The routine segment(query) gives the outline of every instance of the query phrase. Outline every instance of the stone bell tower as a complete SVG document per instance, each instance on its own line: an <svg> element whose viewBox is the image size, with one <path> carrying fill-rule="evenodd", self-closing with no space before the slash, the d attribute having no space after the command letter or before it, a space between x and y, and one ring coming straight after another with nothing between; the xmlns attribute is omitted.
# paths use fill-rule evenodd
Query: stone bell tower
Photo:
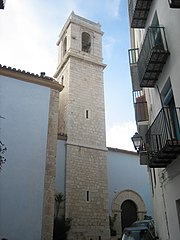
<svg viewBox="0 0 180 240"><path fill-rule="evenodd" d="M60 83L64 85L64 89L60 96L59 133L67 134L66 151L65 176L65 217L72 218L71 229L68 235L68 239L89 240L110 240L109 225L107 173L107 155L105 129L104 89L103 80L103 70L105 66L102 62L102 32L99 24L88 20L76 15L72 12L64 26L60 34L58 42L59 49L58 64L57 71L55 75Z"/></svg>

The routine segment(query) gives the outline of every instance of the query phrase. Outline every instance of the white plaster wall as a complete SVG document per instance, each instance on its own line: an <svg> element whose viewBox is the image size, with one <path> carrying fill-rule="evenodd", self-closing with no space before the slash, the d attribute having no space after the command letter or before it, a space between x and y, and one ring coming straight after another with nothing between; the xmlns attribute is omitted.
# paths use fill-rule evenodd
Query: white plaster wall
<svg viewBox="0 0 180 240"><path fill-rule="evenodd" d="M149 119L149 124L150 126L154 119L156 117L162 106L160 101L160 97L157 88L158 85L160 92L161 92L167 81L170 77L176 107L180 107L180 96L179 92L180 86L179 72L180 62L180 43L179 45L180 33L179 27L180 19L180 9L173 9L169 7L168 1L164 0L159 0L157 1L152 1L152 3L148 17L145 32L147 31L148 26L150 26L154 15L157 10L157 12L160 25L165 27L165 31L169 50L170 54L160 76L155 88L149 89L146 90L146 100L148 101ZM156 221L157 232L159 233L160 239L167 240L174 240L180 238L179 224L177 216L176 200L179 199L180 193L179 183L180 181L180 171L179 158L165 169L158 169L154 170L155 172L156 184L154 183L153 191L154 191L153 201L155 221ZM140 40L138 33L135 36L137 37L136 40L131 39L131 43L135 42ZM164 181L162 178L162 174L164 171L166 175ZM139 42L140 47L142 42Z"/></svg>
<svg viewBox="0 0 180 240"><path fill-rule="evenodd" d="M180 236L180 219L178 219L177 208L176 201L180 199L180 189L179 185L180 181L180 157L170 165L167 169L167 179L165 183L164 182L165 198L167 207L168 225L169 225L170 239L174 240L178 240Z"/></svg>
<svg viewBox="0 0 180 240"><path fill-rule="evenodd" d="M109 150L107 154L108 181L109 211L110 216L111 212L112 203L113 199L119 191L126 189L131 189L139 193L139 194L143 199L145 203L147 211L147 215L153 216L152 201L152 194L151 194L149 178L147 168L146 166L141 166L139 163L139 159L138 155L133 154L129 153L123 153L119 151L115 151ZM58 141L57 150L57 162L56 167L57 165L56 185L57 191L64 193L64 188L65 166L65 155L66 141Z"/></svg>
<svg viewBox="0 0 180 240"><path fill-rule="evenodd" d="M42 211L44 184L44 178L46 154L47 132L48 123L49 105L50 90L48 88L1 76L0 77L0 115L5 117L5 119L0 119L0 138L7 147L6 157L7 161L2 167L2 171L0 173L0 239L4 237L4 238L16 240L39 240L41 237Z"/></svg>
<svg viewBox="0 0 180 240"><path fill-rule="evenodd" d="M153 208L155 224L156 235L159 236L160 239L167 240L169 239L169 230L167 224L166 211L165 207L165 203L164 192L162 188L162 184L160 180L161 172L165 169L154 169L155 173L152 172L153 184L153 197L152 202L153 200ZM153 171L152 168L151 171Z"/></svg>
<svg viewBox="0 0 180 240"><path fill-rule="evenodd" d="M177 216L176 201L180 195L180 189L178 185L180 180L179 165L178 161L175 161L165 170L168 177L165 182L162 182L161 175L162 170L156 170L156 179L157 183L154 189L154 210L157 229L161 239L169 239L174 240L180 238L179 224ZM159 21L160 24L165 27L167 42L170 53L170 55L165 65L157 83L160 91L161 92L166 82L170 78L175 100L176 106L179 107L180 105L180 96L179 92L180 86L179 78L180 54L180 47L179 43L180 35L179 27L180 19L180 9L171 9L169 6L168 1L158 0L160 1L153 1L148 18L147 25L148 27L151 23L155 12L157 10ZM146 94L148 102L150 117L150 124L152 122L161 108L161 104L159 94L156 86L155 88L146 91ZM177 175L173 177L173 175Z"/></svg>
<svg viewBox="0 0 180 240"><path fill-rule="evenodd" d="M157 9L159 21L161 25L165 27L166 34L168 47L170 52L170 55L166 63L160 76L157 84L161 92L169 77L170 78L176 106L179 107L180 105L180 96L179 92L180 86L179 78L180 54L180 47L179 43L180 35L179 27L180 19L180 9L173 9L169 8L168 1L158 0L160 1L153 1L148 21L151 22L154 14ZM176 200L180 197L180 189L178 185L180 180L180 168L179 161L175 161L165 170L168 177L162 184L158 182L155 191L154 212L156 212L157 218L156 222L157 226L157 231L159 232L162 239L168 239L175 240L180 238L179 224L177 216ZM160 98L156 87L150 90L151 100L151 106L152 110L151 115L151 122L159 111L161 107ZM157 181L162 181L161 177L161 170L157 170L157 176L156 174ZM167 212L167 219L165 213L165 212Z"/></svg>
<svg viewBox="0 0 180 240"><path fill-rule="evenodd" d="M153 1L152 4L148 17L147 26L146 28L151 25L151 24L155 11L157 11L159 21L160 25L165 27L165 31L167 40L168 47L170 52L170 55L165 65L157 83L158 86L160 90L161 91L169 77L170 77L175 100L176 106L180 107L180 98L179 89L180 85L179 78L179 70L180 58L179 60L180 52L180 47L179 43L180 35L179 27L180 19L180 10L178 9L171 9L169 6L168 1L160 0L158 1ZM156 115L159 111L160 106L161 108L160 99L157 90L156 86L155 88L149 90L151 95L151 104L153 104L153 111L155 111L154 115Z"/></svg>
<svg viewBox="0 0 180 240"><path fill-rule="evenodd" d="M108 161L108 176L109 198L109 211L111 215L111 213L112 201L118 192L120 192L125 189L130 189L136 192L141 196L145 203L147 211L147 215L149 215L153 217L152 204L152 200L151 202L152 197L151 193L150 188L149 176L147 170L147 166L144 166L140 165L139 160L139 156L134 154L128 153L117 152L109 150L108 153L107 157Z"/></svg>

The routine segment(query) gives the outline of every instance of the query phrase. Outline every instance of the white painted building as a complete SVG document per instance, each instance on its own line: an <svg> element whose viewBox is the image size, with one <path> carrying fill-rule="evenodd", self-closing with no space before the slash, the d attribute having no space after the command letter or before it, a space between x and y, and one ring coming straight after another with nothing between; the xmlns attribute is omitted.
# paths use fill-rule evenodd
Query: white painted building
<svg viewBox="0 0 180 240"><path fill-rule="evenodd" d="M31 73L0 65L0 115L4 118L0 118L0 139L8 149L4 155L7 160L2 166L0 173L0 238L15 239L39 240L45 233L48 230L47 236L41 239L50 239L48 233L52 234L54 211L55 177L55 165L56 155L59 96L59 92L64 88L55 79L47 77L43 74L37 75Z"/></svg>
<svg viewBox="0 0 180 240"><path fill-rule="evenodd" d="M179 43L180 35L180 30L179 26L180 20L180 1L170 0L147 1L137 0L129 0L129 18L130 26L131 48L129 51L129 56L135 111L138 132L143 138L143 143L140 148L140 160L142 164L148 165L150 174L156 231L160 239L165 240L176 240L180 239L180 187L179 189L180 178L180 93L179 69L180 65L180 47Z"/></svg>

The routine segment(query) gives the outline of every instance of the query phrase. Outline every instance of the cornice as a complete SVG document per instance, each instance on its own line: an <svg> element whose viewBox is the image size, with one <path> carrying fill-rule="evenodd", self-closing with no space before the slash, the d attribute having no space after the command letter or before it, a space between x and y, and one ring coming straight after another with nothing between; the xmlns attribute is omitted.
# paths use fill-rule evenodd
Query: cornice
<svg viewBox="0 0 180 240"><path fill-rule="evenodd" d="M97 58L91 56L79 54L75 52L70 51L68 52L67 52L65 56L64 57L64 58L61 63L58 67L55 74L54 75L55 78L57 78L60 72L68 61L70 57L71 57L87 62L92 64L95 65L102 67L104 69L107 65L101 62L102 59L101 58L98 62Z"/></svg>
<svg viewBox="0 0 180 240"><path fill-rule="evenodd" d="M47 76L45 76L45 73L41 73L41 75L36 74L24 71L25 70L22 70L5 66L2 66L0 63L0 75L2 75L6 77L14 78L19 80L31 83L43 86L48 87L55 90L62 91L63 89L63 85L59 84L55 79Z"/></svg>
<svg viewBox="0 0 180 240"><path fill-rule="evenodd" d="M138 156L137 152L123 149L114 148L110 147L106 147L108 148L108 151L114 152L118 152L128 154L137 155Z"/></svg>
<svg viewBox="0 0 180 240"><path fill-rule="evenodd" d="M82 27L84 27L90 29L95 32L99 33L99 34L103 35L103 33L100 28L101 28L101 25L98 23L94 22L82 17L77 15L72 11L72 12L64 25L64 26L59 35L58 42L57 40L57 45L59 45L62 38L62 37L66 31L70 24L76 24Z"/></svg>

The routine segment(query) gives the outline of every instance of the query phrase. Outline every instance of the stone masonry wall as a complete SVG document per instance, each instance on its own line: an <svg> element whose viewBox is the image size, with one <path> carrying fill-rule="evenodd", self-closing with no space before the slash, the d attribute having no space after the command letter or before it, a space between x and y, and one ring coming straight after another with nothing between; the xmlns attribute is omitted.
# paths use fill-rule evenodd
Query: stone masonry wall
<svg viewBox="0 0 180 240"><path fill-rule="evenodd" d="M103 76L103 70L105 66L102 62L102 33L100 29L100 25L78 16L72 13L65 25L60 35L59 43L61 54L59 54L60 61L56 75L60 83L64 75L64 89L61 94L60 99L60 107L59 130L63 130L67 134L66 153L65 180L65 217L72 219L70 231L68 235L68 240L97 240L101 239L106 240L110 239L109 224L108 199L107 170L107 151L106 146L105 123L104 93ZM91 49L90 53L82 51L82 32L87 32L91 37ZM62 44L65 37L67 40L67 46L66 53L62 55Z"/></svg>
<svg viewBox="0 0 180 240"><path fill-rule="evenodd" d="M106 144L105 131L105 120L104 97L104 88L102 74L102 67L86 62L77 59L71 58L70 67L69 91L69 99L67 111L68 117L68 123L67 127L68 141L78 144L105 148ZM86 111L88 111L88 119L86 116Z"/></svg>
<svg viewBox="0 0 180 240"><path fill-rule="evenodd" d="M44 185L44 198L43 209L42 226L42 230L41 239L44 240L52 240L53 238L53 234L54 212L54 205L55 187L56 165L56 157L57 137L58 121L59 99L59 91L55 90L51 90L50 102L49 111L49 117L48 130L47 143L46 164L45 170Z"/></svg>
<svg viewBox="0 0 180 240"><path fill-rule="evenodd" d="M101 239L109 239L109 226L108 203L107 179L106 152L101 150L85 148L80 146L67 145L67 150L66 173L66 210L65 214L68 218L72 219L71 228L70 234L68 239L94 239L92 240L98 239L101 235Z"/></svg>

